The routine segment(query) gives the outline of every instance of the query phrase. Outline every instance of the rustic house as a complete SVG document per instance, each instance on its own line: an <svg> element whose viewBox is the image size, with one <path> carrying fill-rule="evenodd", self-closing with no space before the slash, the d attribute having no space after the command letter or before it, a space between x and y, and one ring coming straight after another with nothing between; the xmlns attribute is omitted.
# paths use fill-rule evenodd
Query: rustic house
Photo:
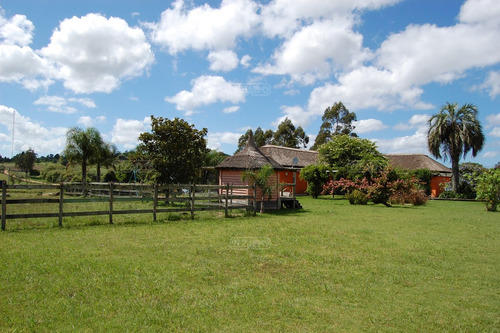
<svg viewBox="0 0 500 333"><path fill-rule="evenodd" d="M431 189L431 197L437 197L443 192L443 188L441 184L447 183L451 181L452 170L442 164L423 154L389 154L385 156L393 167L398 167L405 170L409 170L426 169L430 170L433 174L430 185Z"/></svg>
<svg viewBox="0 0 500 333"><path fill-rule="evenodd" d="M281 208L282 204L287 207L294 206L301 207L295 197L295 183L290 181L288 186L282 186L283 183L287 183L290 179L299 179L296 175L297 169L286 167L277 162L274 158L263 153L256 145L253 140L253 135L250 135L248 140L244 149L232 156L228 157L215 167L219 172L219 184L249 185L242 180L242 173L247 170L256 170L261 168L265 165L269 165L274 169L274 173L269 181L275 185L270 199L265 202L266 209L275 208ZM240 190L235 190L237 195L252 195L251 190L242 189ZM259 189L257 189L257 198L261 198L261 194Z"/></svg>
<svg viewBox="0 0 500 333"><path fill-rule="evenodd" d="M267 145L260 147L260 151L267 157L272 158L285 168L279 171L279 178L281 182L288 183L296 183L295 192L297 194L306 194L307 182L300 178L300 170L306 166L313 165L318 163L318 152L272 145Z"/></svg>

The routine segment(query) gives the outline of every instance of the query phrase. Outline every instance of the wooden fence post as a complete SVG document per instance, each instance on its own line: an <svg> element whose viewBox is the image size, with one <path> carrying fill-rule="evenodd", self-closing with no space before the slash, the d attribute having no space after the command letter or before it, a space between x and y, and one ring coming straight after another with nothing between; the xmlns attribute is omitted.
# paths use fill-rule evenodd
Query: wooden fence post
<svg viewBox="0 0 500 333"><path fill-rule="evenodd" d="M233 203L233 183L230 183L231 188L230 193L230 206L232 209ZM232 214L232 210L231 208L231 212Z"/></svg>
<svg viewBox="0 0 500 333"><path fill-rule="evenodd" d="M4 230L6 229L6 204L7 188L7 184L5 180L3 181L2 182L2 193L1 206L2 204L1 211L1 229Z"/></svg>
<svg viewBox="0 0 500 333"><path fill-rule="evenodd" d="M113 224L113 187L113 182L110 182L109 185L109 222L111 224Z"/></svg>
<svg viewBox="0 0 500 333"><path fill-rule="evenodd" d="M158 194L158 185L156 181L153 186L153 219L156 223L157 217L157 212Z"/></svg>
<svg viewBox="0 0 500 333"><path fill-rule="evenodd" d="M253 215L256 216L257 206L257 187L254 183L253 188Z"/></svg>
<svg viewBox="0 0 500 333"><path fill-rule="evenodd" d="M191 187L191 219L194 219L194 215L195 197L195 184L192 184Z"/></svg>
<svg viewBox="0 0 500 333"><path fill-rule="evenodd" d="M59 227L62 227L63 217L63 210L64 192L64 186L63 182L60 183L59 204Z"/></svg>
<svg viewBox="0 0 500 333"><path fill-rule="evenodd" d="M227 184L226 183L225 196L225 216L227 219L228 215L228 202L229 190L229 186L231 185Z"/></svg>

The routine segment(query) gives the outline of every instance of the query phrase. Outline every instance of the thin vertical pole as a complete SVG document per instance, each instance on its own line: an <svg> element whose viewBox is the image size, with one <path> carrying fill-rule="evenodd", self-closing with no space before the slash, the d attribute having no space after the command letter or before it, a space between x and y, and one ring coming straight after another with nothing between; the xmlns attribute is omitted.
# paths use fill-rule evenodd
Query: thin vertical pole
<svg viewBox="0 0 500 333"><path fill-rule="evenodd" d="M63 217L63 210L64 192L64 186L62 181L60 184L59 190L60 188L59 199L59 227L62 227Z"/></svg>
<svg viewBox="0 0 500 333"><path fill-rule="evenodd" d="M5 179L3 182L2 180L2 193L1 206L2 204L1 211L1 229L4 230L6 229L6 210L7 184Z"/></svg>
<svg viewBox="0 0 500 333"><path fill-rule="evenodd" d="M113 198L114 200L113 191L113 182L110 182L109 185L109 222L111 224L113 224Z"/></svg>
<svg viewBox="0 0 500 333"><path fill-rule="evenodd" d="M296 173L294 170L293 175L293 184L292 189L293 205L293 209L297 208L296 207L296 202L295 198L296 190Z"/></svg>
<svg viewBox="0 0 500 333"><path fill-rule="evenodd" d="M156 223L157 217L157 212L158 194L158 185L156 181L153 186L154 186L153 191L153 219Z"/></svg>

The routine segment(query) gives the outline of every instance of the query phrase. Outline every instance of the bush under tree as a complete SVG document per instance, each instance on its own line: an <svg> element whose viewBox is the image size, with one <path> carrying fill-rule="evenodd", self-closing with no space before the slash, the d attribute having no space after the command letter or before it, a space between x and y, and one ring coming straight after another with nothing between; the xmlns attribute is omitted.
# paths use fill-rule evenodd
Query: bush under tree
<svg viewBox="0 0 500 333"><path fill-rule="evenodd" d="M487 211L496 211L498 204L500 201L500 169L491 169L478 177L477 192L477 200L485 200L485 203Z"/></svg>

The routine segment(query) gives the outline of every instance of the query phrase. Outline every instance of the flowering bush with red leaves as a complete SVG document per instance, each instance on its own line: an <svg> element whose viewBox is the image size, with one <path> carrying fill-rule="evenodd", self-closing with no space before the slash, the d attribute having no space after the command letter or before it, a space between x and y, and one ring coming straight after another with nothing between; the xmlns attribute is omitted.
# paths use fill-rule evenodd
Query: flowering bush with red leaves
<svg viewBox="0 0 500 333"><path fill-rule="evenodd" d="M378 176L369 180L366 178L355 180L346 179L342 178L336 181L332 180L323 187L323 194L334 194L337 189L340 189L346 196L352 204L356 204L360 202L359 200L350 200L351 194L355 192L357 197L364 195L375 204L383 204L386 206L391 206L390 202L403 204L406 203L412 203L416 205L425 203L426 197L422 190L417 187L419 181L413 178L404 180L400 179L390 181L389 176L390 170L385 169Z"/></svg>

